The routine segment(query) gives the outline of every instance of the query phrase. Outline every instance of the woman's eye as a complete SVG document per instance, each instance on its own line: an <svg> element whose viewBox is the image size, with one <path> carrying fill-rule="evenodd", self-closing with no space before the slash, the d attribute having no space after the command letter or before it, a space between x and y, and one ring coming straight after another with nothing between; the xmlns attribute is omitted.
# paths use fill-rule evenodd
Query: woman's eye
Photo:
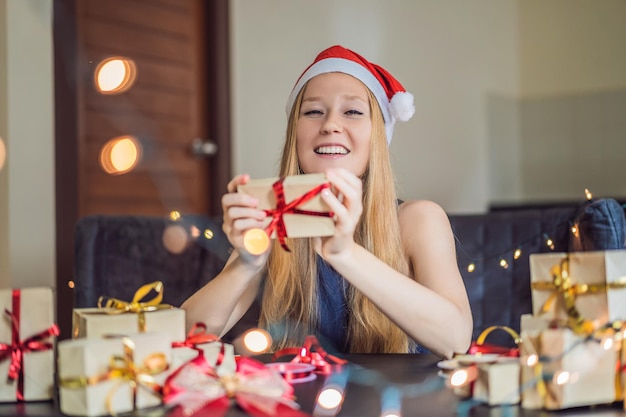
<svg viewBox="0 0 626 417"><path fill-rule="evenodd" d="M345 114L354 116L357 115L363 115L364 113L358 110L348 110Z"/></svg>
<svg viewBox="0 0 626 417"><path fill-rule="evenodd" d="M322 115L321 114L323 113L319 110L308 110L302 113L306 116Z"/></svg>

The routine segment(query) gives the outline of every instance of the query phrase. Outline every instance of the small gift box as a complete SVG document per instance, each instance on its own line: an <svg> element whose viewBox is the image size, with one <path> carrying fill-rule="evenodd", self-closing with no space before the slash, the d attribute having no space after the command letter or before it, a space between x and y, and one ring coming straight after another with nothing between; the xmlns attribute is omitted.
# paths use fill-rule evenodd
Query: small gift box
<svg viewBox="0 0 626 417"><path fill-rule="evenodd" d="M172 359L170 369L173 372L185 364L202 354L207 363L215 368L219 368L228 373L234 373L236 368L234 352L234 346L223 342L216 336L206 332L206 325L203 323L196 323L188 333L186 339L182 341L177 341L172 343Z"/></svg>
<svg viewBox="0 0 626 417"><path fill-rule="evenodd" d="M505 405L516 404L520 402L520 391L519 387L520 375L520 367L518 358L506 358L500 357L497 362L490 364L481 364L477 365L478 375L473 387L473 399L477 401L486 403L490 405Z"/></svg>
<svg viewBox="0 0 626 417"><path fill-rule="evenodd" d="M264 226L267 233L274 238L278 238L283 246L285 237L294 238L324 236L334 235L335 227L329 207L321 198L320 193L323 189L331 187L323 174L307 174L276 178L252 180L246 184L238 186L238 191L249 194L259 199L258 209L265 210L268 215Z"/></svg>
<svg viewBox="0 0 626 417"><path fill-rule="evenodd" d="M604 343L604 340L613 340L613 334L608 334L607 338L600 335L590 336L582 336L567 328L550 328L537 331L526 330L522 334L521 355L520 362L522 366L522 408L539 409L543 408L553 410L600 404L607 404L622 399L622 393L617 382L620 378L618 362L619 352L618 344Z"/></svg>
<svg viewBox="0 0 626 417"><path fill-rule="evenodd" d="M0 401L5 402L49 400L53 398L54 384L54 337L59 335L59 328L54 322L54 303L52 288L36 287L29 288L0 290L0 308L5 316L0 325L0 378L4 380L0 385Z"/></svg>
<svg viewBox="0 0 626 417"><path fill-rule="evenodd" d="M530 254L530 263L533 315L542 315L562 321L567 321L569 327L580 333L589 332L611 321L626 318L626 250L612 250L608 251L538 254Z"/></svg>
<svg viewBox="0 0 626 417"><path fill-rule="evenodd" d="M162 402L161 389L169 373L168 366L171 354L170 342L166 334L149 332L120 337L97 339L78 339L61 341L58 345L58 365L60 409L65 415L94 416L112 415L160 405Z"/></svg>
<svg viewBox="0 0 626 417"><path fill-rule="evenodd" d="M157 281L143 286L137 290L132 301L128 302L104 296L99 299L97 308L78 308L73 310L73 338L80 338L86 337L97 338L114 335L125 335L140 332L162 332L166 334L170 342L183 340L185 336L185 314L184 310L165 304L161 304L163 288L162 283ZM158 294L153 298L148 300L144 299L153 291Z"/></svg>
<svg viewBox="0 0 626 417"><path fill-rule="evenodd" d="M512 329L505 326L491 326L483 331L471 345L468 354L456 354L452 360L440 362L440 366L448 376L448 382L456 395L463 397L471 397L473 400L491 405L503 405L516 404L520 402L519 385L520 376L519 351L520 336ZM506 347L485 343L487 336L495 330L502 330L508 333L514 340L516 347Z"/></svg>

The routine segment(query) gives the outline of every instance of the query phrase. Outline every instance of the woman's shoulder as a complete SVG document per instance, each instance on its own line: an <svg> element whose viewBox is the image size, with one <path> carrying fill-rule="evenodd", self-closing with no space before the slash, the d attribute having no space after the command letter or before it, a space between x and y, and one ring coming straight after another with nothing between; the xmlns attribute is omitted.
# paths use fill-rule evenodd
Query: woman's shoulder
<svg viewBox="0 0 626 417"><path fill-rule="evenodd" d="M443 208L436 202L429 200L408 200L400 203L399 206L399 215L401 219L409 217L408 218L415 220L417 218L424 218L431 219L434 217L442 218L443 215L447 220L447 215Z"/></svg>

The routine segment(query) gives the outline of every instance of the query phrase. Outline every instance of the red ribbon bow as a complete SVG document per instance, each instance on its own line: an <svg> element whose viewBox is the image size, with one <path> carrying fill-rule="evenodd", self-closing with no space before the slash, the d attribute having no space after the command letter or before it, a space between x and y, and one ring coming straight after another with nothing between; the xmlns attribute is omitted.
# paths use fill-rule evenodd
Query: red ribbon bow
<svg viewBox="0 0 626 417"><path fill-rule="evenodd" d="M322 212L298 209L297 207L313 198L323 190L330 188L330 184L326 182L315 187L306 193L286 204L283 183L286 177L282 177L272 185L276 199L276 208L264 210L267 215L273 218L266 228L265 231L270 237L275 229L280 243L284 250L291 252L286 244L285 239L287 235L286 227L284 223L283 214L299 214L324 217L332 217L335 215L331 212Z"/></svg>
<svg viewBox="0 0 626 417"><path fill-rule="evenodd" d="M186 340L182 341L178 341L172 342L172 348L185 347L189 347L194 349L198 349L197 345L211 342L220 341L220 337L206 332L206 323L199 322L194 324L187 334Z"/></svg>
<svg viewBox="0 0 626 417"><path fill-rule="evenodd" d="M293 363L304 363L314 365L317 373L328 375L335 369L347 363L347 360L335 356L326 352L314 335L310 335L305 338L303 346L299 348L287 348L280 350L273 355L273 361L283 356L290 355L296 355L291 361Z"/></svg>
<svg viewBox="0 0 626 417"><path fill-rule="evenodd" d="M16 397L18 401L24 401L24 381L23 366L24 354L28 352L43 351L52 349L53 345L49 342L44 342L41 340L54 336L58 336L60 332L58 327L55 323L47 329L25 339L21 341L19 332L20 326L20 299L21 293L19 289L14 289L12 293L12 312L5 308L5 313L11 318L12 340L11 344L0 343L0 363L10 357L11 361L8 373L8 380L12 382L17 379L17 388Z"/></svg>
<svg viewBox="0 0 626 417"><path fill-rule="evenodd" d="M163 388L164 404L178 405L171 414L172 417L209 416L225 416L232 398L247 414L257 417L304 417L307 415L298 410L299 406L292 400L293 394L293 388L275 371L265 367L263 363L248 357L238 357L236 374L221 375L218 367L212 367L204 358L202 353L197 358L184 365L168 377Z"/></svg>

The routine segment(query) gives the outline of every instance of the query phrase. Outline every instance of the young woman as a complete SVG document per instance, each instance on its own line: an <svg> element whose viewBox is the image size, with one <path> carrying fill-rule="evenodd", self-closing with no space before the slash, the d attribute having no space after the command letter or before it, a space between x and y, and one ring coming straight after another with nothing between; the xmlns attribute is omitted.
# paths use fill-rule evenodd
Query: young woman
<svg viewBox="0 0 626 417"><path fill-rule="evenodd" d="M316 334L325 345L337 352L418 352L423 347L443 357L468 350L472 331L472 319L467 296L456 262L455 245L448 217L441 207L430 201L398 201L388 148L396 120L408 120L414 112L413 98L391 74L352 51L340 46L334 46L321 52L298 80L288 101L289 119L279 176L324 172L334 191L324 190L321 196L334 213L335 234L329 237L287 240L292 252L285 252L275 240L271 249L260 255L253 255L245 250L243 239L247 230L263 227L264 212L257 209L258 200L248 195L236 192L237 186L250 180L246 173L232 179L222 200L224 215L223 229L235 250L222 272L181 305L186 310L188 323L205 322L212 333L223 335L237 323L258 296L262 296L259 324L271 333L275 349L302 345L305 335Z"/></svg>

